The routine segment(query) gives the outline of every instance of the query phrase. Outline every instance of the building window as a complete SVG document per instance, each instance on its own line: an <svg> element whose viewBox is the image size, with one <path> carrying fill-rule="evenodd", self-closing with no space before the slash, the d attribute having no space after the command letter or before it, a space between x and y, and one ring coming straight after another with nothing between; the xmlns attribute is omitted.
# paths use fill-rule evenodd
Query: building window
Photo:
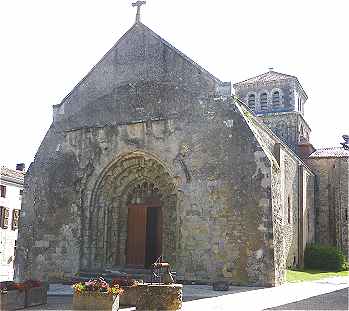
<svg viewBox="0 0 349 311"><path fill-rule="evenodd" d="M256 95L252 94L248 96L248 105L251 110L254 110L255 108L255 96Z"/></svg>
<svg viewBox="0 0 349 311"><path fill-rule="evenodd" d="M20 210L14 209L12 213L12 230L14 230L18 229L19 220L20 214Z"/></svg>
<svg viewBox="0 0 349 311"><path fill-rule="evenodd" d="M0 227L4 229L6 229L8 228L9 214L9 209L4 207L0 207Z"/></svg>
<svg viewBox="0 0 349 311"><path fill-rule="evenodd" d="M17 251L17 240L15 240L14 243L14 262L16 257Z"/></svg>
<svg viewBox="0 0 349 311"><path fill-rule="evenodd" d="M0 197L5 198L6 196L6 186L2 185L0 185Z"/></svg>
<svg viewBox="0 0 349 311"><path fill-rule="evenodd" d="M273 91L272 97L272 101L273 109L276 109L280 108L280 93L279 91L275 91L274 93Z"/></svg>
<svg viewBox="0 0 349 311"><path fill-rule="evenodd" d="M288 203L287 214L288 224L291 224L291 204L290 197L288 197Z"/></svg>
<svg viewBox="0 0 349 311"><path fill-rule="evenodd" d="M23 190L22 188L19 192L19 195L22 196L23 194Z"/></svg>
<svg viewBox="0 0 349 311"><path fill-rule="evenodd" d="M301 112L302 112L302 101L300 97L298 97L298 111Z"/></svg>
<svg viewBox="0 0 349 311"><path fill-rule="evenodd" d="M260 103L261 109L262 111L266 111L268 108L268 98L267 93L262 93L260 96Z"/></svg>

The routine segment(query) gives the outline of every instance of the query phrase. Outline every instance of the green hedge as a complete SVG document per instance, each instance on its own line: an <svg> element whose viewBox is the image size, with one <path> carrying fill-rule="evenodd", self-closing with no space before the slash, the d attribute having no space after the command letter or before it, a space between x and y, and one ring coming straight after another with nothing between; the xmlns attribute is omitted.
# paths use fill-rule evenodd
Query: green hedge
<svg viewBox="0 0 349 311"><path fill-rule="evenodd" d="M334 247L330 246L318 245L308 245L305 250L304 265L306 269L314 269L326 271L342 271L348 269L348 264L346 261L345 257L342 252Z"/></svg>

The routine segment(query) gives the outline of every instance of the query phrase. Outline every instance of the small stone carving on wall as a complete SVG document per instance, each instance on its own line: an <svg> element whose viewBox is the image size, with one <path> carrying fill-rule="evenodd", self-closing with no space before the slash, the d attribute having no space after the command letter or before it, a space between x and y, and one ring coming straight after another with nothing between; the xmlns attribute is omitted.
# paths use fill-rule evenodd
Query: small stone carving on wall
<svg viewBox="0 0 349 311"><path fill-rule="evenodd" d="M173 161L173 163L175 167L177 183L179 182L181 183L177 185L180 187L184 185L185 182L187 184L191 182L191 176L190 172L186 163L186 159L189 155L191 151L190 150L189 146L186 144L181 144L179 148L179 151Z"/></svg>

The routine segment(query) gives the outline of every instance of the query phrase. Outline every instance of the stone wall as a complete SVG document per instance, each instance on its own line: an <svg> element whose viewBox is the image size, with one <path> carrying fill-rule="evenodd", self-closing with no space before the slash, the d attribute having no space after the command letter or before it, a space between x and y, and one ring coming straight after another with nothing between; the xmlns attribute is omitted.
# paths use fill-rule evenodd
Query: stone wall
<svg viewBox="0 0 349 311"><path fill-rule="evenodd" d="M318 243L337 246L340 249L348 256L348 209L349 205L348 201L349 185L348 187L349 163L348 158L310 158L307 162L312 168L317 176L317 189L316 196L318 197L316 209L317 221L316 226L317 230L316 235L316 240Z"/></svg>
<svg viewBox="0 0 349 311"><path fill-rule="evenodd" d="M155 160L166 169L176 189L175 218L171 224L175 231L163 236L163 246L175 244L167 257L178 274L178 278L188 280L207 280L226 279L239 284L275 285L274 273L270 191L271 163L237 109L229 106L216 110L214 119L208 118L205 113L196 119L184 120L153 121L112 127L75 129L68 131L58 131L54 123L49 131L26 178L27 194L23 206L25 213L21 227L20 244L22 259L18 261L21 278L28 277L52 280L63 276L69 277L80 269L104 268L89 265L101 249L86 249L86 245L98 245L91 237L93 230L89 222L94 204L93 196L102 178L119 158L136 153ZM115 190L109 188L106 198ZM120 262L108 262L111 266ZM102 205L106 202L102 195Z"/></svg>
<svg viewBox="0 0 349 311"><path fill-rule="evenodd" d="M297 152L297 146L300 141L303 140L309 141L311 130L307 123L305 121L303 117L297 112L285 112L281 113L273 113L259 116L268 127L286 144L295 152Z"/></svg>
<svg viewBox="0 0 349 311"><path fill-rule="evenodd" d="M286 278L286 267L302 266L303 262L303 255L306 244L314 241L314 203L314 175L303 163L288 151L285 147L281 146L278 150L279 169L274 168L272 178L273 217L274 243L275 260L276 278L280 284L284 282Z"/></svg>

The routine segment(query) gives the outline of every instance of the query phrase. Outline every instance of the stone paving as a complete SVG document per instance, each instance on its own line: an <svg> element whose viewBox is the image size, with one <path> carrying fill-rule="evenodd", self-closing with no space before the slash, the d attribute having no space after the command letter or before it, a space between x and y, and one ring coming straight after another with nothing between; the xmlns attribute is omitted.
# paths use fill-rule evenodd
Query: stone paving
<svg viewBox="0 0 349 311"><path fill-rule="evenodd" d="M276 287L270 288L242 287L232 286L229 291L223 292L214 292L210 286L200 285L184 285L183 296L184 301L182 311L195 310L215 310L219 311L244 310L261 310L276 307L303 300L312 297L341 290L349 287L349 277L334 277L317 281L296 283L289 283ZM71 302L72 288L67 285L56 285L50 285L49 296L49 301L47 307L35 308L31 308L34 310L70 310ZM136 310L134 308L121 308L121 310L126 311Z"/></svg>

